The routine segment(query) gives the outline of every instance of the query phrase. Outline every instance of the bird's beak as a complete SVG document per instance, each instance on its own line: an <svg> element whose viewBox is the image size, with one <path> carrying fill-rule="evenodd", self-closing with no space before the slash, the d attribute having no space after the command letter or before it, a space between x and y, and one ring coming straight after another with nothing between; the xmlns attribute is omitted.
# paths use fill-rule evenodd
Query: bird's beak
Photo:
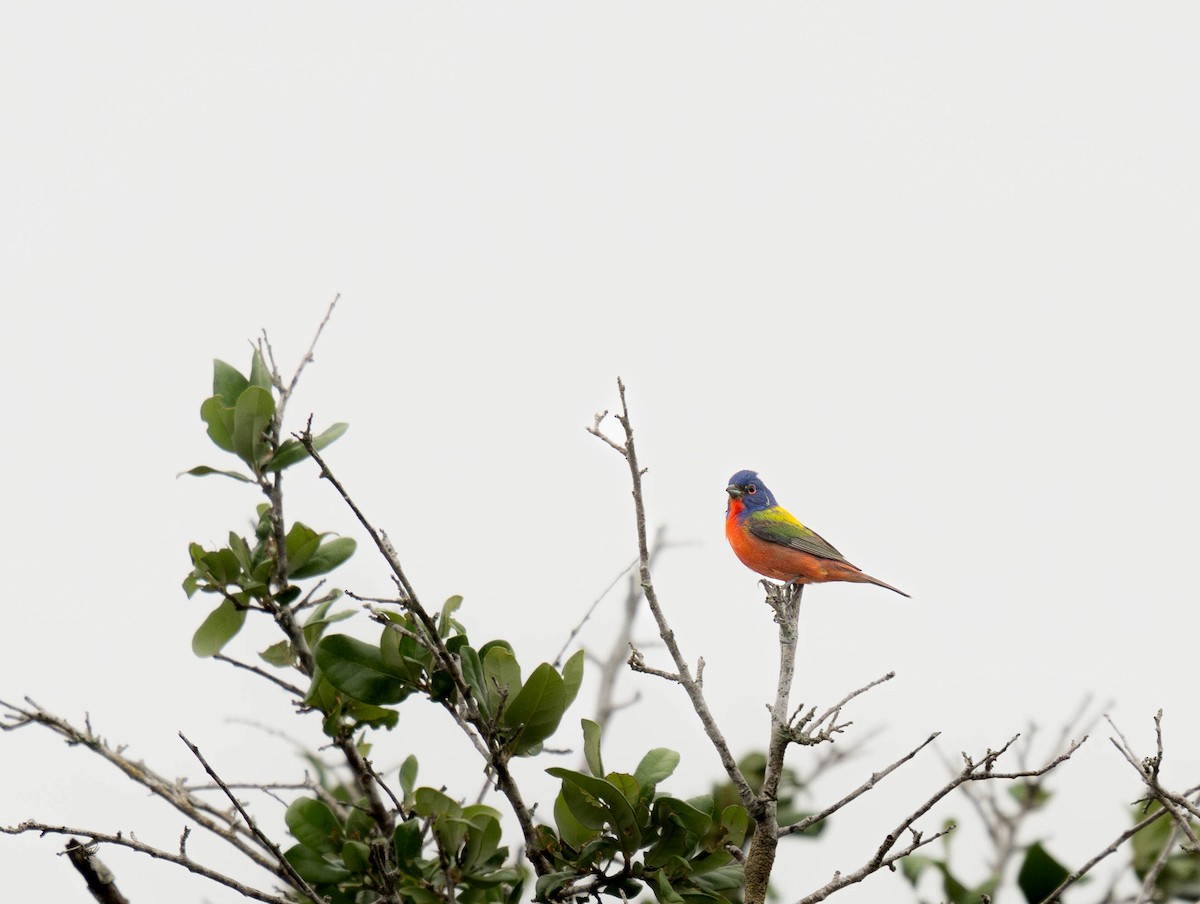
<svg viewBox="0 0 1200 904"><path fill-rule="evenodd" d="M743 496L743 491L738 485L730 485L726 487L726 491L729 495L731 497L735 499Z"/></svg>

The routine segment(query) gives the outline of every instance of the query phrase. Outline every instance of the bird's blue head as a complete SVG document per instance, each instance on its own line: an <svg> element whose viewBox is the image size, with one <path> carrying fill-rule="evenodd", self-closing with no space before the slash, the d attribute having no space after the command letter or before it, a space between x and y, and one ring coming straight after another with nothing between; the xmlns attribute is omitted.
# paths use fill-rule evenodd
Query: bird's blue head
<svg viewBox="0 0 1200 904"><path fill-rule="evenodd" d="M730 501L727 511L727 517L734 500L740 500L744 512L754 512L777 505L776 500L771 491L762 483L757 472L750 470L741 470L733 475L730 479L726 491L729 495Z"/></svg>

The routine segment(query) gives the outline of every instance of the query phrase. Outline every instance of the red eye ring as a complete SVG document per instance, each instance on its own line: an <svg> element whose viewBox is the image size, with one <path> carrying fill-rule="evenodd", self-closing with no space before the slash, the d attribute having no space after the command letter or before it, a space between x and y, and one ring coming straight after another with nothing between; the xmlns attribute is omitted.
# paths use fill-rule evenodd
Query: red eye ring
<svg viewBox="0 0 1200 904"><path fill-rule="evenodd" d="M757 492L757 487L753 484L749 484L746 489L747 494L752 495Z"/></svg>

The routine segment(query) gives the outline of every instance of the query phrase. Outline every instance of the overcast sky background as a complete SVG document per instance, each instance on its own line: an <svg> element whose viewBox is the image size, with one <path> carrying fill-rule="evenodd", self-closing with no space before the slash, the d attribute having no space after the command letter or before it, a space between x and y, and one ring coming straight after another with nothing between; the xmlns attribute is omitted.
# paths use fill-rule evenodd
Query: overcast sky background
<svg viewBox="0 0 1200 904"><path fill-rule="evenodd" d="M1034 720L1048 739L1090 693L1148 755L1155 709L1165 708L1168 784L1200 782L1200 706L1195 693L1197 466L1196 248L1200 245L1197 6L1187 3L811 3L165 4L129 3L11 6L0 29L0 290L2 294L4 631L0 632L0 699L36 701L101 732L170 777L201 772L175 734L182 729L228 780L286 779L304 769L288 742L234 720L251 720L317 743L318 720L293 716L284 694L224 665L192 658L189 643L209 604L181 593L189 540L212 546L247 523L255 492L227 481L175 477L193 464L227 465L198 420L215 356L246 367L250 340L264 327L290 372L335 293L342 298L291 408L292 424L351 422L328 460L370 516L389 531L426 602L461 592L472 638L508 637L528 669L553 656L583 611L635 553L625 463L583 430L627 381L652 520L682 544L662 556L657 589L687 656L703 658L715 714L739 753L764 746L774 666L773 626L758 585L727 549L722 530L726 479L739 468L758 468L781 502L865 569L913 594L908 601L873 586L821 586L806 593L795 701L822 705L893 668L897 679L854 703L848 742L881 728L858 758L822 779L809 803L820 808L937 729L945 756L997 746ZM116 831L174 850L183 822L93 756L30 728L0 739L0 824L36 819ZM785 903L865 861L892 827L945 779L945 767L929 752L834 821L823 844L785 843L775 875ZM1055 804L1032 828L1058 858L1075 867L1123 831L1138 782L1100 730L1054 780ZM647 748L675 747L684 761L665 789L684 797L704 792L720 767L677 687L625 675L620 694L643 697L611 725L605 765L631 771ZM424 782L473 798L479 786L473 752L433 707L413 701L375 749L380 768L418 753ZM13 900L88 901L56 838L0 839L0 873ZM131 901L236 901L226 890L129 851L101 851ZM365 539L329 487L302 465L287 480L289 518ZM983 879L977 825L960 796L922 820L924 830L960 816L965 878ZM385 565L364 546L337 582L362 594L388 593ZM837 901L906 900L901 878L879 873ZM195 835L188 848L254 883L270 881ZM582 637L606 650L620 595L609 597ZM571 747L595 697L589 682L555 742ZM547 813L554 793L540 761L519 769ZM258 625L228 650L246 660L276 638ZM645 616L638 633L651 664L668 664ZM282 808L255 797L254 814L278 830Z"/></svg>

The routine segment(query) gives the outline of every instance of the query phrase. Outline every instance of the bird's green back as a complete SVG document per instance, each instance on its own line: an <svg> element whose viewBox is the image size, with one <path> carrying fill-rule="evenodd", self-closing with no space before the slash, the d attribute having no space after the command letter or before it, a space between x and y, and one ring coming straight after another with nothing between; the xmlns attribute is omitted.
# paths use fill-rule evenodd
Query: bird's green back
<svg viewBox="0 0 1200 904"><path fill-rule="evenodd" d="M747 514L744 520L744 525L754 535L763 540L792 548L823 558L849 563L838 550L813 531L805 526L786 510L777 505Z"/></svg>

